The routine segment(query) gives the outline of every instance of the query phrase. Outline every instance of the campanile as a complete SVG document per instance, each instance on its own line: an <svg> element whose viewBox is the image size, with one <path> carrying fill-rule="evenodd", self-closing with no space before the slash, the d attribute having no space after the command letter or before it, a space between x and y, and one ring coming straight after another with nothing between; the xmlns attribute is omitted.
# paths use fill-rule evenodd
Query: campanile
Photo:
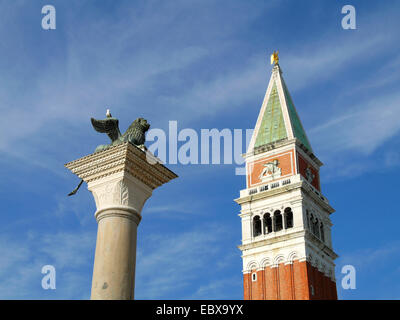
<svg viewBox="0 0 400 320"><path fill-rule="evenodd" d="M240 190L240 197L234 201L241 205L242 243L239 248L242 252L243 266L244 300L295 300L337 299L334 259L338 258L332 247L330 214L335 211L321 191L319 172L322 162L316 157L305 132L291 97L282 76L282 72L278 62L278 56L275 52L271 57L272 73L251 140L245 157L246 165L246 189Z"/></svg>

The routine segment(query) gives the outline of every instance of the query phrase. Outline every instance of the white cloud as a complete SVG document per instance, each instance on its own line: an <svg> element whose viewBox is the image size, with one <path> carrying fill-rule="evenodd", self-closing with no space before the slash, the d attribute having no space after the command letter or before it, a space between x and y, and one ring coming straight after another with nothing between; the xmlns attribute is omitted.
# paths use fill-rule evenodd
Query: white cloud
<svg viewBox="0 0 400 320"><path fill-rule="evenodd" d="M341 37L337 35L326 36L322 39L318 39L313 43L308 43L301 46L294 52L290 52L283 58L282 63L284 71L288 69L287 76L289 83L289 90L294 92L298 90L311 87L316 84L332 79L346 68L351 69L352 64L356 61L357 63L368 62L383 51L384 46L392 41L389 37L378 34L376 35L366 35L361 38L359 42L355 42L353 38L350 39Z"/></svg>
<svg viewBox="0 0 400 320"><path fill-rule="evenodd" d="M194 214L198 213L194 210L193 211L193 206L188 206L188 203L185 204L180 202L180 203L169 204L165 205L152 206L148 208L144 207L143 213L144 215L151 214L157 214L176 213L181 214L179 213L188 214ZM166 215L164 216L170 217L170 215Z"/></svg>
<svg viewBox="0 0 400 320"><path fill-rule="evenodd" d="M399 275L398 263L400 256L400 250L399 241L389 243L385 243L378 247L372 248L365 248L343 254L336 263L336 271L337 285L339 297L343 297L346 299L371 299L397 299L398 295L399 286L396 281ZM344 290L341 285L344 274L341 273L341 270L344 265L351 265L355 267L356 271L356 290ZM372 284L374 291L367 290ZM371 279L371 274L377 275Z"/></svg>
<svg viewBox="0 0 400 320"><path fill-rule="evenodd" d="M333 120L327 122L310 130L309 133L317 147L319 151L326 152L330 150L333 153L348 150L358 151L367 155L373 152L382 144L392 137L398 134L400 127L400 123L398 120L400 117L400 95L396 93L394 94L381 96L364 103L353 108L347 106L347 112L339 115Z"/></svg>
<svg viewBox="0 0 400 320"><path fill-rule="evenodd" d="M3 236L0 240L0 249L2 253L0 261L0 299L65 299L88 298L90 294L90 283L91 279L88 275L88 269L91 269L93 262L95 236L94 232L50 233L41 235L30 231L26 237L21 237L17 240L9 236ZM48 264L54 265L56 269L56 290L45 290L40 286L43 275L41 271L43 266Z"/></svg>
<svg viewBox="0 0 400 320"><path fill-rule="evenodd" d="M340 264L353 264L359 266L360 269L367 270L371 268L378 267L386 263L387 259L396 258L400 255L400 248L399 243L390 243L376 248L360 249L355 252L346 254L340 257Z"/></svg>
<svg viewBox="0 0 400 320"><path fill-rule="evenodd" d="M240 272L238 272L236 277L228 277L220 279L213 279L206 284L200 285L196 292L189 299L200 300L222 300L226 299L230 300L235 299L242 299L242 288L241 284L243 280L242 276ZM240 287L240 290L237 289Z"/></svg>
<svg viewBox="0 0 400 320"><path fill-rule="evenodd" d="M100 136L86 134L91 131L89 118L103 113L107 106L116 111L118 117L146 112L151 112L153 119L171 117L174 112L182 113L186 106L181 104L178 109L153 104L162 93L157 90L165 84L160 82L160 76L170 73L169 81L179 77L182 70L189 72L201 60L227 47L221 43L228 43L234 31L261 14L259 9L245 3L233 6L227 4L222 11L220 6L212 2L168 2L150 1L132 8L131 3L115 6L120 20L111 15L99 20L97 10L85 11L78 2L71 3L78 14L67 16L69 24L57 31L59 36L48 43L38 43L46 48L52 44L65 49L62 55L45 55L37 61L23 51L14 52L7 66L13 66L22 61L29 67L16 72L5 68L0 88L1 108L8 116L0 118L2 133L0 137L0 152L59 173L59 163L70 150L76 150L76 144L84 137L86 145L96 140ZM14 82L19 83L21 78L28 84L23 91L10 90ZM210 93L220 90L221 100L225 94L223 84L215 80L215 89L209 89ZM220 26L221 18L228 14L237 23ZM20 42L25 42L22 22L14 32L21 36ZM138 106L142 97L146 97L145 105ZM15 41L9 36L3 38L3 42ZM180 94L185 96L186 89L183 85ZM75 19L79 19L79 32L76 28ZM243 15L240 7L246 8L247 14ZM231 88L241 86L232 83ZM153 105L150 110L144 106ZM195 36L197 41L192 41Z"/></svg>
<svg viewBox="0 0 400 320"><path fill-rule="evenodd" d="M179 114L179 110L185 109L185 114L178 117L194 119L200 116L214 116L228 110L242 105L250 100L252 100L259 94L259 90L262 85L267 85L265 74L266 65L264 57L256 57L252 56L244 65L234 68L229 72L220 73L216 72L211 78L201 82L197 82L194 86L182 94L177 96L164 96L159 99L160 103L169 105L174 109L175 114ZM261 102L262 97L258 98Z"/></svg>
<svg viewBox="0 0 400 320"><path fill-rule="evenodd" d="M191 290L194 282L203 282L205 277L215 276L215 272L218 262L225 259L231 250L224 250L222 245L224 236L230 231L221 226L213 225L198 224L189 230L174 234L154 235L145 238L138 254L137 261L136 286L136 299L161 299L171 297L182 299L189 299L191 294L186 291ZM225 276L220 270L222 278Z"/></svg>

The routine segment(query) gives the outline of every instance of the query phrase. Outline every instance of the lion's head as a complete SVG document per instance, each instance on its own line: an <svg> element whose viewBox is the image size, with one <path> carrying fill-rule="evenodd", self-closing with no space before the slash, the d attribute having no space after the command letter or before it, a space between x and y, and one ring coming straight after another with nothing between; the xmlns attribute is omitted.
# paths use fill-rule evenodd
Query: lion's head
<svg viewBox="0 0 400 320"><path fill-rule="evenodd" d="M147 121L146 119L142 118L138 118L134 121L134 125L140 128L141 128L143 133L149 130L150 126L150 125Z"/></svg>

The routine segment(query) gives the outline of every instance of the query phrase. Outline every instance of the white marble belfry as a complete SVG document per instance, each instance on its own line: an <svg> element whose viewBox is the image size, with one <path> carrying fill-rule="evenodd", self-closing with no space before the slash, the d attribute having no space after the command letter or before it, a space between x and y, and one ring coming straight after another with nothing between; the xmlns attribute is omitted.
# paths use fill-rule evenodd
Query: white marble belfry
<svg viewBox="0 0 400 320"><path fill-rule="evenodd" d="M141 219L141 212L144 204L151 195L154 189L178 176L160 163L154 163L155 158L131 143L125 142L66 164L65 166L82 179L88 183L88 188L92 193L95 200L97 209L95 216L98 223L98 228L92 284L91 299L112 300L134 300L134 290L136 255L137 229Z"/></svg>

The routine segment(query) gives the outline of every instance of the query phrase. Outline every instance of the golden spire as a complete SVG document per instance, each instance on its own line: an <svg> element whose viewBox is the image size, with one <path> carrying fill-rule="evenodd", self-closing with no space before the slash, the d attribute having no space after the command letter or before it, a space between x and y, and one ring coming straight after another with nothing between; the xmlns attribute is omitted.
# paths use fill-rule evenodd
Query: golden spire
<svg viewBox="0 0 400 320"><path fill-rule="evenodd" d="M279 56L278 58L279 51L277 51L275 52L274 50L273 55L272 53L270 60L271 58L271 66L272 64L277 65L279 61Z"/></svg>

